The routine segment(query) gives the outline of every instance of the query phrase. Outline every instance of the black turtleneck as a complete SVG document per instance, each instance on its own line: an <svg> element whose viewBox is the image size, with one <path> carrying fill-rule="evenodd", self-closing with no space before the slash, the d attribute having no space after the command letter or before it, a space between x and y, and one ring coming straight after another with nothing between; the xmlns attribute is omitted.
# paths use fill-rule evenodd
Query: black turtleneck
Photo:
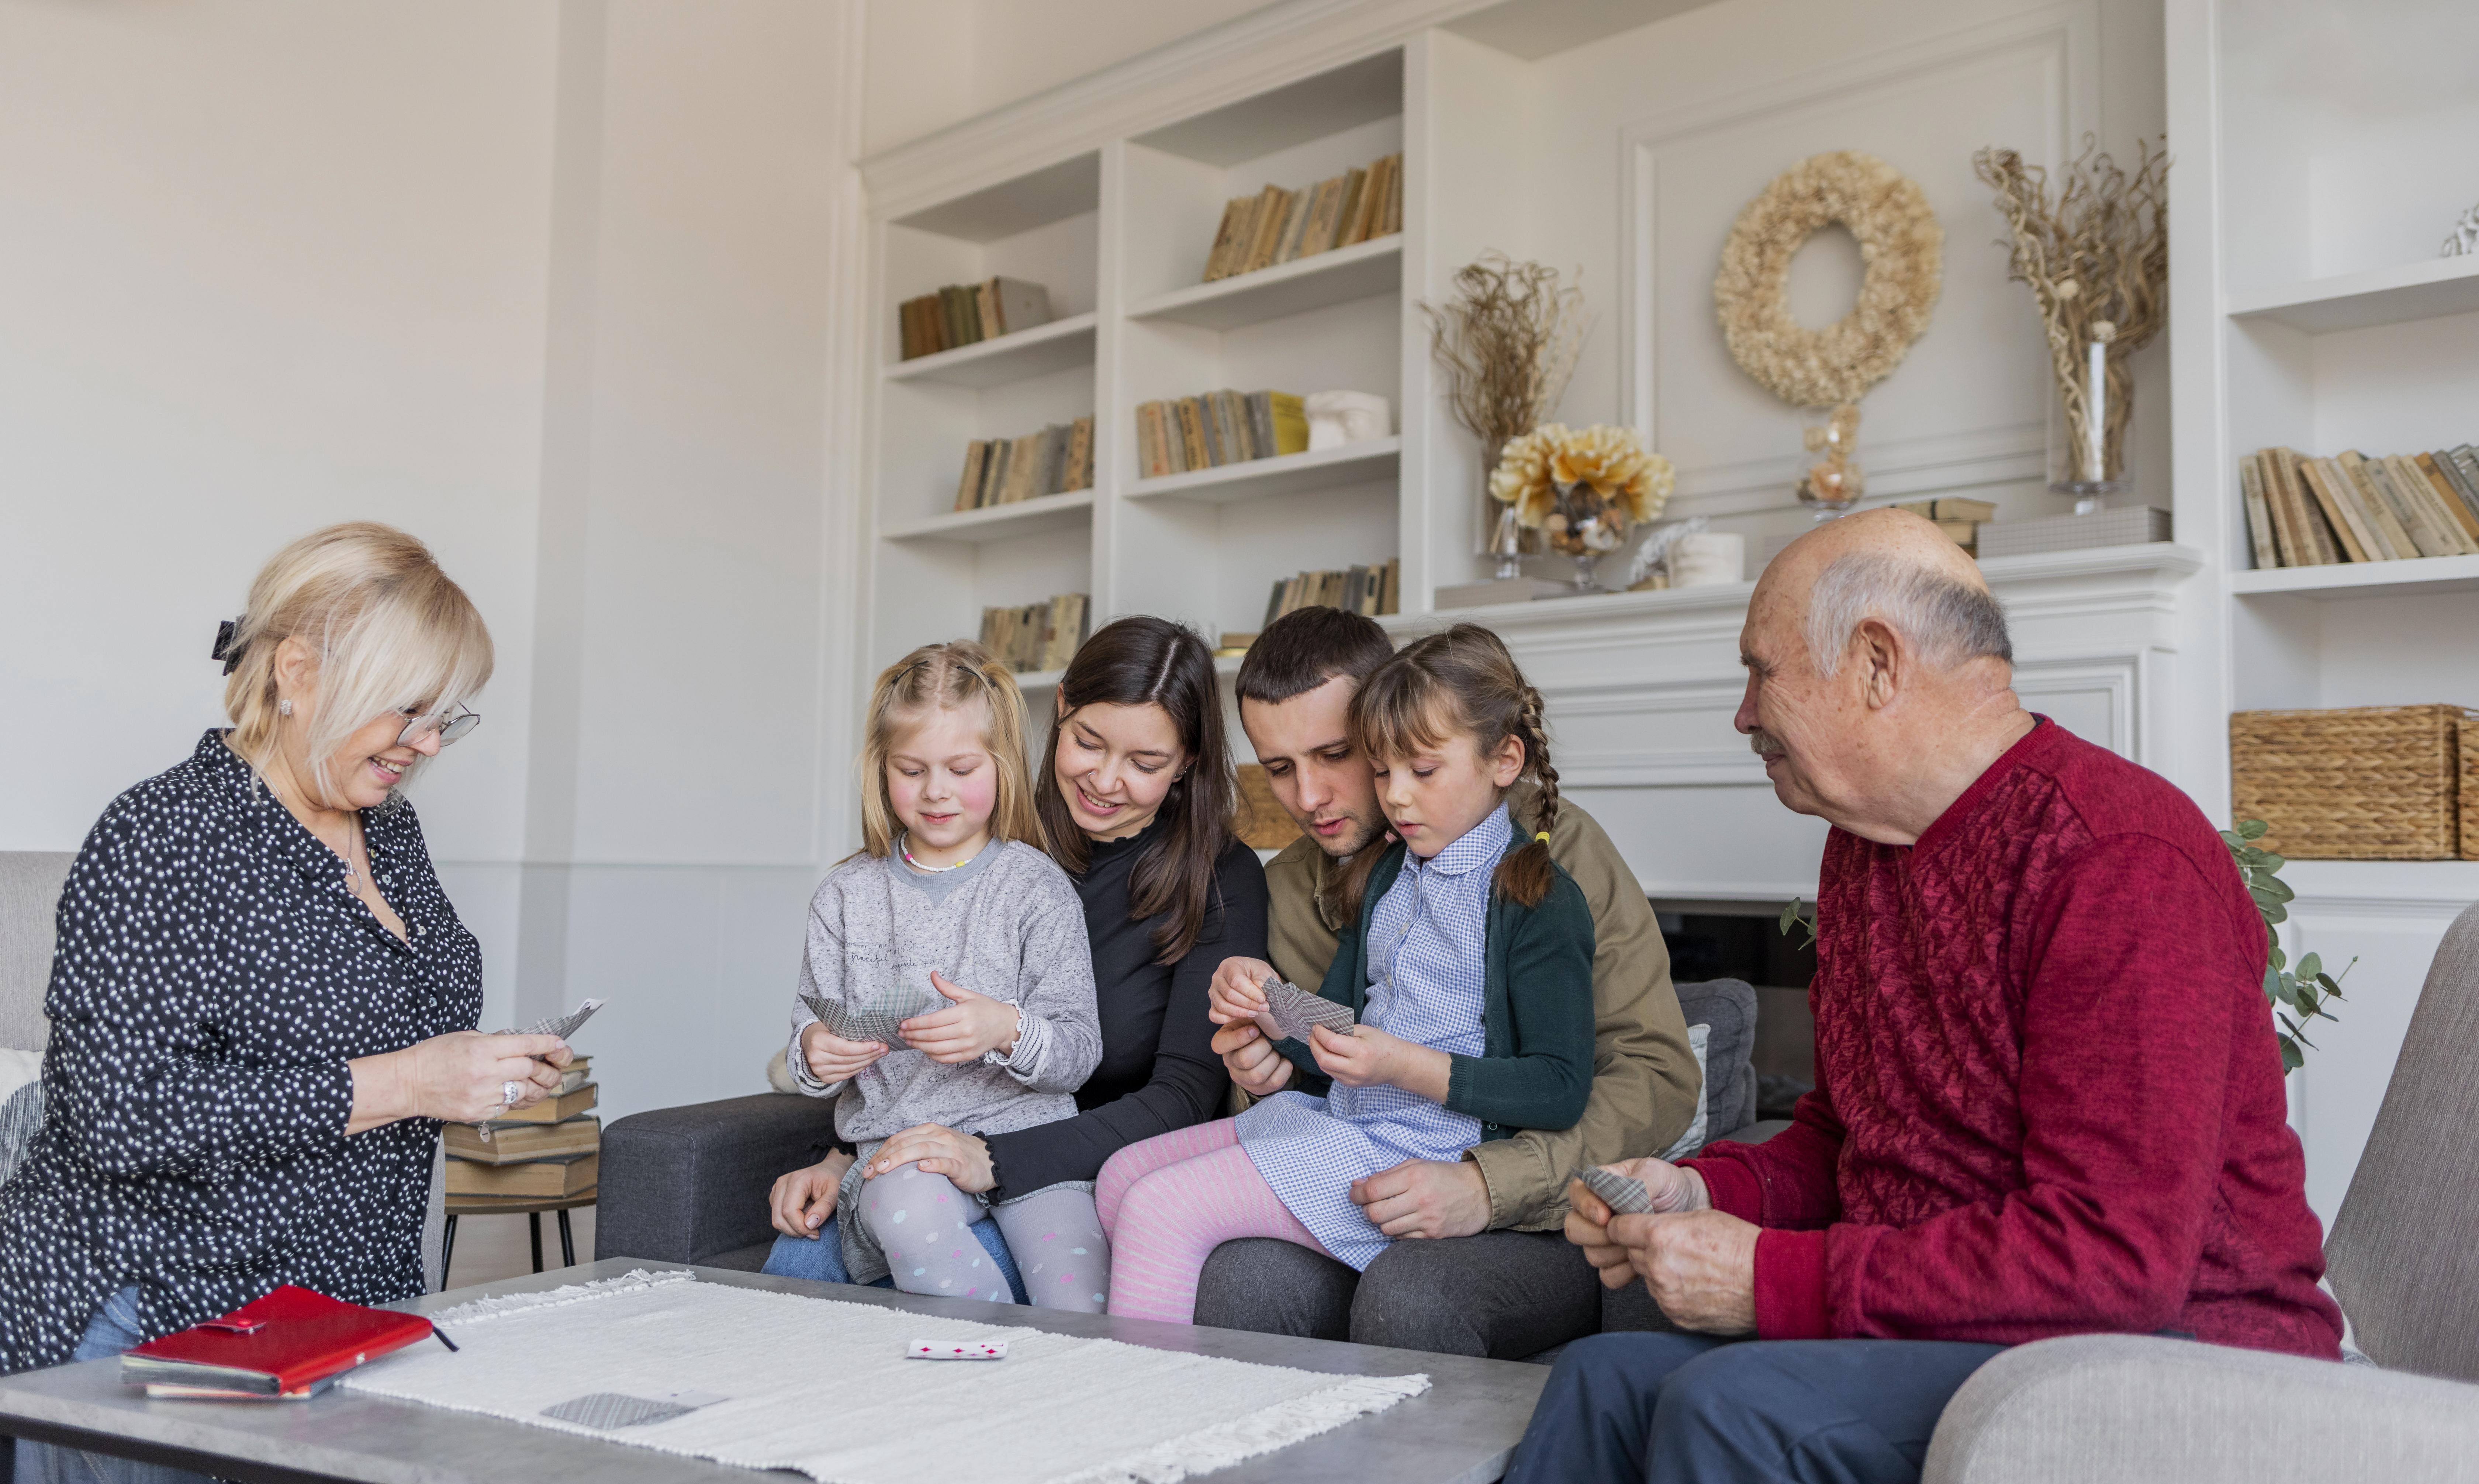
<svg viewBox="0 0 2479 1484"><path fill-rule="evenodd" d="M1268 893L1256 852L1235 840L1215 864L1215 882L1198 941L1181 960L1159 964L1152 934L1160 919L1131 918L1130 875L1137 859L1168 829L1160 819L1130 838L1088 843L1087 870L1076 882L1084 906L1093 964L1103 1055L1098 1067L1076 1095L1080 1114L1072 1119L985 1138L1001 1183L988 1194L994 1202L1063 1182L1093 1180L1110 1156L1127 1144L1219 1117L1227 1100L1228 1073L1210 1044L1214 1028L1207 1018L1209 982L1221 961L1231 956L1265 957Z"/></svg>

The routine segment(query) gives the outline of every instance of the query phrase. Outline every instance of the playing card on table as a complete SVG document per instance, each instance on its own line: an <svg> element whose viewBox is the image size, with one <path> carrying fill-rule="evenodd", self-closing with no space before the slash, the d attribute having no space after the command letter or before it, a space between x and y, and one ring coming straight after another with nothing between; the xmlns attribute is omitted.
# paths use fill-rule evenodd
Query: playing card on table
<svg viewBox="0 0 2479 1484"><path fill-rule="evenodd" d="M1600 1168L1588 1168L1575 1170L1573 1178L1581 1182L1618 1215L1653 1215L1654 1208L1647 1187L1639 1180Z"/></svg>
<svg viewBox="0 0 2479 1484"><path fill-rule="evenodd" d="M950 1007L951 1001L928 988L908 988L899 984L890 986L872 998L851 1003L805 994L799 998L832 1035L848 1041L880 1043L893 1049L905 1046L900 1028L902 1021Z"/></svg>
<svg viewBox="0 0 2479 1484"><path fill-rule="evenodd" d="M907 1357L935 1360L999 1360L1007 1357L1009 1341L958 1341L915 1339L907 1349Z"/></svg>
<svg viewBox="0 0 2479 1484"><path fill-rule="evenodd" d="M1256 1023L1270 1039L1309 1041L1311 1026L1321 1025L1338 1034L1349 1034L1358 1021L1350 1008L1302 990L1288 981L1265 980L1259 987L1267 999L1266 1008L1257 1015Z"/></svg>
<svg viewBox="0 0 2479 1484"><path fill-rule="evenodd" d="M505 1035L549 1035L566 1039L584 1024L606 1001L590 997L574 1010L562 1016L542 1019L525 1028L505 1030L496 1033Z"/></svg>

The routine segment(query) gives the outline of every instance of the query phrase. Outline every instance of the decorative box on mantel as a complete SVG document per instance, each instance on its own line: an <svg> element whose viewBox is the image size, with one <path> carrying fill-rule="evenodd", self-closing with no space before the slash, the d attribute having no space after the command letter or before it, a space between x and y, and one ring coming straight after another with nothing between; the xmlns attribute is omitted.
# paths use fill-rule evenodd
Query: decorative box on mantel
<svg viewBox="0 0 2479 1484"><path fill-rule="evenodd" d="M2021 521L1986 522L1979 525L1977 554L1981 559L2077 549L2131 545L2170 541L2172 534L2171 513L2155 507L2137 506L2108 509L2086 515L2069 515Z"/></svg>

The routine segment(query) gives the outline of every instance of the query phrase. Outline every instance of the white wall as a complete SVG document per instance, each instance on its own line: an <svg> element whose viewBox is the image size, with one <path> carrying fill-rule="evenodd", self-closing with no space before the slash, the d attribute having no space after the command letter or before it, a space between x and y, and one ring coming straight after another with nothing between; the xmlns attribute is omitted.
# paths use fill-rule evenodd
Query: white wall
<svg viewBox="0 0 2479 1484"><path fill-rule="evenodd" d="M1267 7L1266 0L868 0L865 146L869 153L892 147Z"/></svg>
<svg viewBox="0 0 2479 1484"><path fill-rule="evenodd" d="M846 8L799 0L449 0L419 7L251 3L136 8L0 1L0 702L13 721L0 732L0 849L71 849L113 793L178 760L219 717L220 679L206 648L265 556L293 536L340 518L384 518L421 535L484 611L499 651L482 727L445 757L415 792L444 882L486 948L487 1025L601 994L613 1003L579 1044L600 1058L608 1113L758 1089L799 951L803 901L841 831L842 650L829 598L839 561L828 435L838 327L831 317L857 129Z"/></svg>

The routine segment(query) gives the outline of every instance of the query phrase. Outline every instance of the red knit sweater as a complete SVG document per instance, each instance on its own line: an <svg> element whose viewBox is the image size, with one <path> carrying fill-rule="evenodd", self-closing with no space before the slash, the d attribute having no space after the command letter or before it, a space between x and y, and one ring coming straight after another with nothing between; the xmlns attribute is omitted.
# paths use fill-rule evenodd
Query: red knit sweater
<svg viewBox="0 0 2479 1484"><path fill-rule="evenodd" d="M2339 1311L2319 1290L2321 1227L2304 1199L2302 1145L2287 1125L2281 1063L2262 989L2266 935L2223 845L2196 806L2164 780L2044 720L1980 777L1910 847L1877 844L1834 829L1823 856L1815 1010L1818 1089L1799 1102L1793 1126L1762 1145L1718 1144L1696 1162L1717 1207L1760 1224L1753 1284L1762 1338L1888 1337L2017 1343L2068 1333L2187 1331L2204 1341L2337 1358Z"/></svg>

